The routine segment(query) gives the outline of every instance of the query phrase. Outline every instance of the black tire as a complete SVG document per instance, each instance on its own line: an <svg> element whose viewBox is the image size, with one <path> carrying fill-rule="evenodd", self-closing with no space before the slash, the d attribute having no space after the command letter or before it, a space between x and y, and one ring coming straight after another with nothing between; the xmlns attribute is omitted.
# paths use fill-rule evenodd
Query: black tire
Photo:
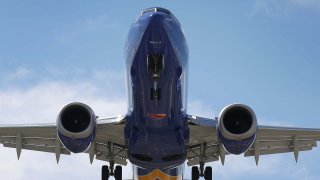
<svg viewBox="0 0 320 180"><path fill-rule="evenodd" d="M122 166L116 166L114 176L115 180L122 180Z"/></svg>
<svg viewBox="0 0 320 180"><path fill-rule="evenodd" d="M198 180L199 178L199 170L197 166L193 166L192 169L192 180Z"/></svg>
<svg viewBox="0 0 320 180"><path fill-rule="evenodd" d="M205 180L212 180L212 167L208 166L205 168L204 176Z"/></svg>
<svg viewBox="0 0 320 180"><path fill-rule="evenodd" d="M109 170L107 165L103 165L102 168L101 173L102 171L102 180L108 180L109 176Z"/></svg>

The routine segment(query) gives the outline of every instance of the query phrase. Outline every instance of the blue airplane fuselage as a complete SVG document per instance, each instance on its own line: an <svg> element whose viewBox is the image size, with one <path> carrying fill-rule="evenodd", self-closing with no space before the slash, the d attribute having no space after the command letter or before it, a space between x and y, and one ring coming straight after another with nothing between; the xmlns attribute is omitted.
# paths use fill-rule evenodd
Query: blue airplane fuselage
<svg viewBox="0 0 320 180"><path fill-rule="evenodd" d="M127 90L129 101L127 120L125 128L125 136L128 149L128 156L131 163L140 168L138 174L145 174L153 171L157 169L163 172L176 168L183 164L186 159L186 151L189 140L189 129L187 124L186 107L187 82L188 66L188 49L184 34L178 21L168 10L161 8L152 8L142 12L137 19L132 25L129 34L125 49ZM177 176L177 171L168 174L170 175Z"/></svg>

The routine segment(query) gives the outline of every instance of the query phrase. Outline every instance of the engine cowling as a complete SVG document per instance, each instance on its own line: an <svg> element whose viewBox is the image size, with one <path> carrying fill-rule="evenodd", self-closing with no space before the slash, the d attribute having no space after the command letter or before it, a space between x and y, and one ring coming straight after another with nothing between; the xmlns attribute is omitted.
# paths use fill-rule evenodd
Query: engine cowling
<svg viewBox="0 0 320 180"><path fill-rule="evenodd" d="M70 151L74 153L78 153L83 152L88 149L91 143L95 138L96 124L96 117L93 111L90 107L85 104L79 102L75 102L66 105L62 109L59 114L57 121L57 133L61 143Z"/></svg>
<svg viewBox="0 0 320 180"><path fill-rule="evenodd" d="M232 154L241 154L247 151L252 145L256 137L257 131L257 120L255 114L251 108L243 104L232 104L225 107L220 113L218 119L218 124L217 129L219 139L223 146L226 151Z"/></svg>

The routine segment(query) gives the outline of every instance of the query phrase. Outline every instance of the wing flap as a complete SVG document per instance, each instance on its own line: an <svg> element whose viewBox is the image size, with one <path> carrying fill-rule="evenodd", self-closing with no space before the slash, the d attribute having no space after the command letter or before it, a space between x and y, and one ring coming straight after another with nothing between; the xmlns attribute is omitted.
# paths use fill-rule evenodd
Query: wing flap
<svg viewBox="0 0 320 180"><path fill-rule="evenodd" d="M298 155L300 151L308 151L312 149L317 146L317 143L320 139L320 129L296 128L282 127L262 126L258 126L258 134L253 146L244 154L245 157L250 156L255 156L256 163L258 163L260 155L265 155L283 153L293 152L296 160L298 159Z"/></svg>
<svg viewBox="0 0 320 180"><path fill-rule="evenodd" d="M260 141L259 144L260 149L264 149L275 148L284 148L293 147L293 140L283 139L285 140L269 141ZM311 147L315 147L316 145L316 141L314 140L299 140L299 143L300 147L311 146Z"/></svg>
<svg viewBox="0 0 320 180"><path fill-rule="evenodd" d="M28 145L42 146L40 145L48 146L55 146L55 143L56 139L50 138L27 137L22 137L23 144ZM16 136L1 136L1 141L3 144L7 143L12 144L16 144Z"/></svg>
<svg viewBox="0 0 320 180"><path fill-rule="evenodd" d="M320 138L320 129L303 128L299 128L281 127L263 126L259 126L259 137L260 137L265 140L272 139L272 140L279 139L292 139L293 136L297 136L301 139L314 139L319 142Z"/></svg>
<svg viewBox="0 0 320 180"><path fill-rule="evenodd" d="M22 147L22 149L36 151L38 151L50 153L55 153L56 148L53 146L40 146L23 144ZM12 148L16 148L16 144L6 143L4 143L3 146L5 147ZM60 154L69 155L70 155L70 153L67 149L63 148L61 148Z"/></svg>
<svg viewBox="0 0 320 180"><path fill-rule="evenodd" d="M13 137L17 136L18 132L22 137L30 137L49 138L56 138L56 128L55 124L37 124L33 125L26 125L6 126L1 126L0 129L0 136L3 137L8 137L12 136Z"/></svg>
<svg viewBox="0 0 320 180"><path fill-rule="evenodd" d="M276 148L266 149L260 149L260 151L259 155L263 155L276 154L292 152L294 151L294 148L290 147L291 148L280 148L274 147ZM255 156L255 154L254 150L249 150L243 155L246 157L251 156ZM308 146L310 147L301 147L300 146L299 151L307 151L312 150L312 147Z"/></svg>

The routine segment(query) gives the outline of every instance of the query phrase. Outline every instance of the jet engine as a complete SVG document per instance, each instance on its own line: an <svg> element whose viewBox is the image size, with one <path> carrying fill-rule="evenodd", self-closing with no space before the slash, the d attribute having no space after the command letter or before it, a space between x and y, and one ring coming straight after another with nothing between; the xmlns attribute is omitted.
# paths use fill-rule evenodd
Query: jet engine
<svg viewBox="0 0 320 180"><path fill-rule="evenodd" d="M74 153L78 153L83 152L88 149L91 143L95 138L96 126L96 117L93 111L90 107L85 104L76 102L65 105L62 109L59 114L57 121L57 133L60 140L63 145L70 151Z"/></svg>
<svg viewBox="0 0 320 180"><path fill-rule="evenodd" d="M218 119L218 124L217 129L218 135L220 142L223 146L226 151L232 154L241 154L247 151L252 145L256 137L257 131L257 120L255 114L251 108L245 105L241 104L232 104L225 107L220 113Z"/></svg>

